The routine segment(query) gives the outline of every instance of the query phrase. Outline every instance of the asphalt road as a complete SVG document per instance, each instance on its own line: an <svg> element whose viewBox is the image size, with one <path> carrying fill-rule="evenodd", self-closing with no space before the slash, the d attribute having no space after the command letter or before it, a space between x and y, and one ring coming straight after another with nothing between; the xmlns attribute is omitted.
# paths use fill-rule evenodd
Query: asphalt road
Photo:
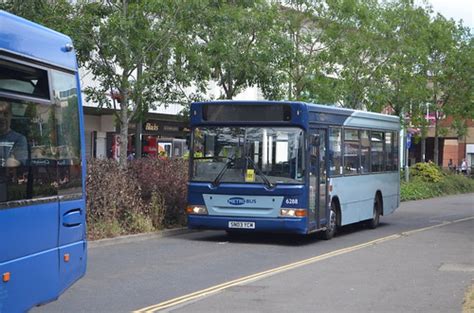
<svg viewBox="0 0 474 313"><path fill-rule="evenodd" d="M474 194L470 194L405 203L393 214L382 218L380 228L369 230L360 225L345 227L338 236L329 241L284 235L246 236L230 239L224 232L211 231L197 232L171 237L150 239L89 248L89 268L86 276L70 288L56 301L33 309L32 312L128 312L148 307L149 312L162 308L169 312L382 312L460 312L464 293L474 277ZM174 298L169 307L155 305ZM232 284L225 283L257 274L248 279ZM199 291L218 285L204 296ZM185 296L197 291L195 298ZM258 274L272 269L277 269L265 274ZM175 299L185 295L181 301Z"/></svg>

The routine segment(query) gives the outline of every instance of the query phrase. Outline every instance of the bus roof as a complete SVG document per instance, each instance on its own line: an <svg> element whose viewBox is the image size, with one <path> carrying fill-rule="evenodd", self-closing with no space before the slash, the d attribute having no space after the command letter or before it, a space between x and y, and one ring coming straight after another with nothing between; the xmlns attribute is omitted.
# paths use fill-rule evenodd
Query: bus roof
<svg viewBox="0 0 474 313"><path fill-rule="evenodd" d="M19 55L42 63L49 64L75 71L77 70L77 62L73 51L67 51L66 46L72 44L71 38L65 35L7 12L0 9L0 53Z"/></svg>
<svg viewBox="0 0 474 313"><path fill-rule="evenodd" d="M310 123L316 123L330 125L337 125L350 127L367 128L377 128L391 130L400 130L400 120L398 116L395 116L372 112L363 111L337 107L333 105L327 105L308 103L296 101L282 101L260 100L245 101L233 100L219 100L217 101L213 101L197 102L192 104L192 108L196 107L198 108L205 104L232 104L245 105L268 104L288 104L295 107L304 108L308 113L309 118L306 121Z"/></svg>

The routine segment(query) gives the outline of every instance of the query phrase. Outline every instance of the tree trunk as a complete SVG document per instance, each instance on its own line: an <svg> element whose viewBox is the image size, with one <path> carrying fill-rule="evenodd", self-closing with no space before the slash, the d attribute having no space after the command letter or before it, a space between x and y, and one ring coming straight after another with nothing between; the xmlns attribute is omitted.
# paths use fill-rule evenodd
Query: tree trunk
<svg viewBox="0 0 474 313"><path fill-rule="evenodd" d="M142 100L140 95L137 99L137 108L136 112L140 113L136 121L135 142L135 158L141 158L142 154L142 144L141 139L142 135L143 119L143 114L144 114L142 106ZM137 68L137 81L140 81L142 74L143 69L143 65L140 63Z"/></svg>
<svg viewBox="0 0 474 313"><path fill-rule="evenodd" d="M435 128L434 147L434 160L433 160L436 165L439 165L439 136L438 132L439 132L438 128L438 123L437 112L435 112Z"/></svg>
<svg viewBox="0 0 474 313"><path fill-rule="evenodd" d="M121 98L120 126L120 145L119 164L122 169L125 169L127 166L127 158L128 136L128 129L129 123L127 105L128 97L124 91Z"/></svg>
<svg viewBox="0 0 474 313"><path fill-rule="evenodd" d="M421 139L421 162L425 162L426 158L426 139L423 135Z"/></svg>

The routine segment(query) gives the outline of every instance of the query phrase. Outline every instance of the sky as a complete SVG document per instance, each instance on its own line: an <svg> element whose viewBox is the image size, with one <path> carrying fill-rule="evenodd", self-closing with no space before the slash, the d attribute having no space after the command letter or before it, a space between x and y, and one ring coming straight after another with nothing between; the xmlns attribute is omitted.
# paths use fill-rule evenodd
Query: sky
<svg viewBox="0 0 474 313"><path fill-rule="evenodd" d="M461 18L463 21L463 25L471 28L471 30L474 30L474 0L426 0L433 8L434 11L439 13L448 18L452 18L458 22ZM420 4L423 2L420 0L416 0L415 3Z"/></svg>

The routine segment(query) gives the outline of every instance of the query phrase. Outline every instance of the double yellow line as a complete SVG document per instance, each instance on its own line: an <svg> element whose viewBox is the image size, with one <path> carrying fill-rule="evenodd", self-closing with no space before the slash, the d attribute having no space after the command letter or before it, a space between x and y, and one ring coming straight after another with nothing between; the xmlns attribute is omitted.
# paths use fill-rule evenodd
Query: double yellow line
<svg viewBox="0 0 474 313"><path fill-rule="evenodd" d="M151 313L184 303L195 299L214 294L234 286L247 284L254 281L273 275L320 261L375 245L407 236L420 232L452 224L474 219L474 217L469 217L426 227L388 236L364 243L337 250L296 262L244 277L205 289L172 299L147 307L135 311L132 313Z"/></svg>

